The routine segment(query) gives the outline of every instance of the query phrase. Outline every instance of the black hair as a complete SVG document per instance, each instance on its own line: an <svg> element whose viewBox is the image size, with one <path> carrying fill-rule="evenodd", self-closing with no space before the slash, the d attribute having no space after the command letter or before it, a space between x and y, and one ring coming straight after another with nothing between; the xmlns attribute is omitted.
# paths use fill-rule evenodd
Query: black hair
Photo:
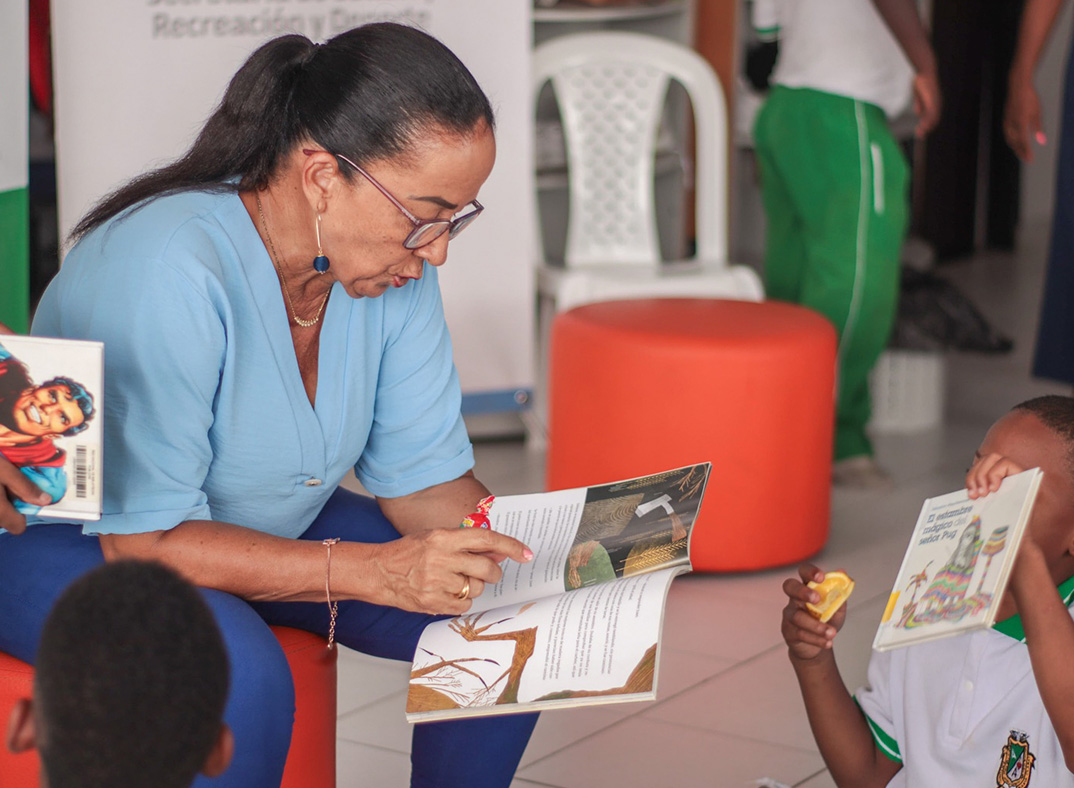
<svg viewBox="0 0 1074 788"><path fill-rule="evenodd" d="M94 228L132 206L159 195L193 189L256 191L267 186L283 159L300 141L311 141L333 153L346 155L358 164L407 155L422 131L437 129L461 135L471 134L483 120L491 130L495 121L489 101L470 72L448 48L428 34L408 26L391 23L373 23L349 30L320 45L297 33L274 38L256 50L233 77L222 100L204 126L190 150L175 162L137 177L98 202L71 231L70 241L75 241ZM356 177L340 160L339 165L346 178Z"/></svg>
<svg viewBox="0 0 1074 788"><path fill-rule="evenodd" d="M47 618L37 652L34 696L42 737L41 759L50 788L187 788L202 768L220 732L229 679L228 662L220 632L206 603L191 585L163 565L121 560L101 566L75 581L61 596Z"/></svg>
<svg viewBox="0 0 1074 788"><path fill-rule="evenodd" d="M1046 395L1022 402L1012 408L1012 412L1018 411L1031 413L1060 438L1066 447L1067 470L1074 476L1074 397L1058 395Z"/></svg>

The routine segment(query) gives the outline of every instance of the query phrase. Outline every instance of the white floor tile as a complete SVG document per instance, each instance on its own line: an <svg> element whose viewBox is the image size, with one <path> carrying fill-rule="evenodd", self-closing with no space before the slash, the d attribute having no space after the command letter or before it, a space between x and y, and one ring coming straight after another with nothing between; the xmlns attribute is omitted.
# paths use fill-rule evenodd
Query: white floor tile
<svg viewBox="0 0 1074 788"><path fill-rule="evenodd" d="M836 784L829 773L826 770L802 782L796 784L793 788L837 788Z"/></svg>
<svg viewBox="0 0 1074 788"><path fill-rule="evenodd" d="M639 704L616 704L550 712L542 714L522 760L523 768L535 762L553 755L573 746L600 732L617 726L631 715L639 712Z"/></svg>
<svg viewBox="0 0 1074 788"><path fill-rule="evenodd" d="M337 741L337 788L405 787L410 784L410 768L409 755L385 750L363 744L346 741Z"/></svg>
<svg viewBox="0 0 1074 788"><path fill-rule="evenodd" d="M338 715L342 717L357 709L370 705L399 692L400 687L404 687L408 679L409 665L398 661L382 659L366 655L341 647L339 653L337 689L337 703Z"/></svg>
<svg viewBox="0 0 1074 788"><path fill-rule="evenodd" d="M814 753L732 735L720 735L692 728L650 720L631 718L616 726L520 769L517 776L546 785L567 788L582 786L616 786L620 788L702 788L735 788L755 785L756 778L769 777L790 784L818 772L823 766L821 759Z"/></svg>
<svg viewBox="0 0 1074 788"><path fill-rule="evenodd" d="M690 689L728 669L734 665L735 661L676 649L665 640L661 645L657 693L658 700L672 697ZM648 704L639 704L639 711L644 710Z"/></svg>
<svg viewBox="0 0 1074 788"><path fill-rule="evenodd" d="M813 749L814 745L802 703L798 698L797 684L783 645L775 645L767 651L741 663L688 692L656 704L642 714L642 718L689 726L710 732L753 739L805 750Z"/></svg>
<svg viewBox="0 0 1074 788"><path fill-rule="evenodd" d="M405 719L406 680L405 675L399 682L393 683L394 693L362 708L340 717L337 726L337 739L370 745L380 748L405 753L410 753L412 726Z"/></svg>
<svg viewBox="0 0 1074 788"><path fill-rule="evenodd" d="M775 593L766 593L762 600L724 597L721 593L722 579L717 575L699 575L676 578L669 592L665 616L663 642L666 647L679 651L695 653L738 662L779 643L779 612L783 604Z"/></svg>

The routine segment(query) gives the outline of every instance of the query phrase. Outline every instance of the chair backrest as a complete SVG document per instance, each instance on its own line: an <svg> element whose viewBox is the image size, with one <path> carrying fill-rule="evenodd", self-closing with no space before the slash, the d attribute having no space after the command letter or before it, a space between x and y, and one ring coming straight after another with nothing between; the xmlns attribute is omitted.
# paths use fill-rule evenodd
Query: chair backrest
<svg viewBox="0 0 1074 788"><path fill-rule="evenodd" d="M654 187L654 161L658 133L671 82L681 84L691 102L695 124L696 163L694 177L697 258L710 262L727 262L727 113L722 89L710 65L692 49L658 37L634 33L603 31L560 36L537 46L534 56L534 103L547 83L551 83L562 119L567 151L570 203L565 256L566 264L660 263Z"/></svg>

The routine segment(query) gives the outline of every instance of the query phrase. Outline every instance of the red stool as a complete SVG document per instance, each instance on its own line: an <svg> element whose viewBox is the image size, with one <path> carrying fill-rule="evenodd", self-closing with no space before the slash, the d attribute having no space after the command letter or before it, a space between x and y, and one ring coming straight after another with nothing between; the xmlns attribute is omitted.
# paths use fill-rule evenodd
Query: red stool
<svg viewBox="0 0 1074 788"><path fill-rule="evenodd" d="M551 490L604 483L706 461L713 462L713 471L690 543L693 568L702 571L750 570L789 564L819 552L827 540L829 525L836 347L836 332L826 319L808 309L784 303L697 299L650 299L593 303L558 314L553 322L550 361L549 433L546 485Z"/></svg>
<svg viewBox="0 0 1074 788"><path fill-rule="evenodd" d="M336 663L338 650L328 651L324 638L300 630L284 627L271 627L283 648L293 676L296 696L295 721L281 788L330 788L335 785L336 721ZM34 674L32 666L0 652L0 733L4 732L12 708L17 699L30 696ZM0 741L0 788L38 788L39 761L35 751L13 756Z"/></svg>

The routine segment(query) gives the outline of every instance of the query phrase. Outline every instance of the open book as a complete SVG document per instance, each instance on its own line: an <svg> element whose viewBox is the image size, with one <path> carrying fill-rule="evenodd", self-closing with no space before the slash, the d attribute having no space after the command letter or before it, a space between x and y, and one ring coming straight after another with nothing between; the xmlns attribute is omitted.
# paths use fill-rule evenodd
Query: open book
<svg viewBox="0 0 1074 788"><path fill-rule="evenodd" d="M965 489L925 501L873 644L874 649L883 650L992 626L1038 491L1043 474L1038 467L1004 479L998 491L972 501Z"/></svg>
<svg viewBox="0 0 1074 788"><path fill-rule="evenodd" d="M505 562L503 580L486 588L468 614L428 625L421 637L412 667L406 714L409 722L654 699L664 607L671 579L690 570L688 543L712 465L707 463L611 484L546 493L497 497L489 515L491 528L524 541L536 554L530 563Z"/></svg>
<svg viewBox="0 0 1074 788"><path fill-rule="evenodd" d="M99 520L101 513L101 427L103 344L96 342L54 339L0 334L0 453L51 497L52 503L42 507L15 500L15 508L23 514L82 520Z"/></svg>

